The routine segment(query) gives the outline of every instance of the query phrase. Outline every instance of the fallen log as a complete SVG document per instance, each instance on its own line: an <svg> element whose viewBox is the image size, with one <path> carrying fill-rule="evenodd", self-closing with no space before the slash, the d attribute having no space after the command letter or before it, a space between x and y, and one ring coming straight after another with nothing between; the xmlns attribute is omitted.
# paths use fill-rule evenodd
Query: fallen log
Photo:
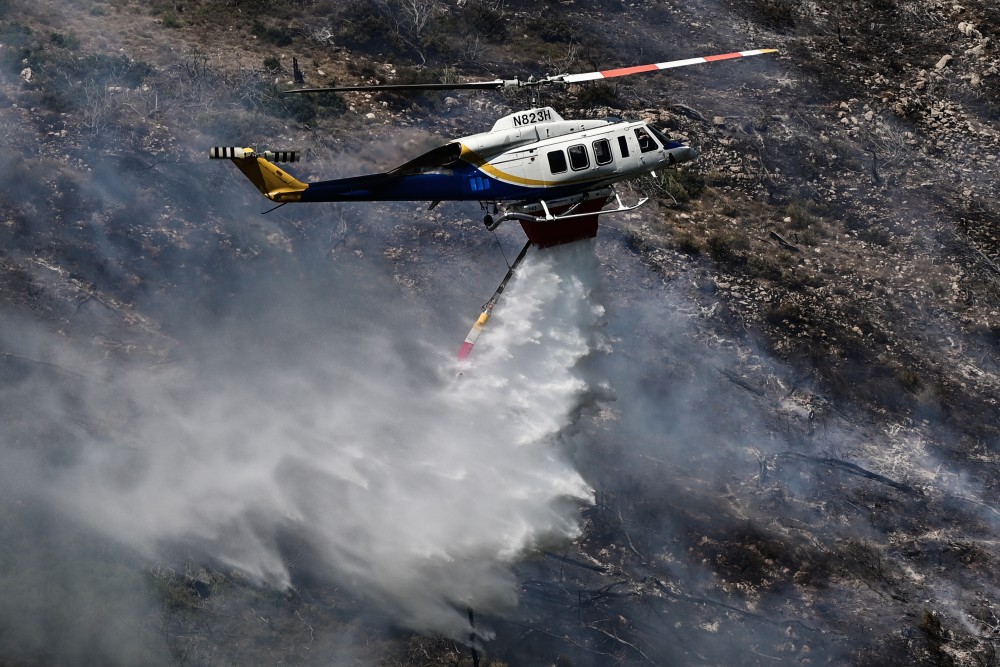
<svg viewBox="0 0 1000 667"><path fill-rule="evenodd" d="M796 452L784 452L776 455L775 458L796 459L825 465L843 470L851 474L874 480L911 495L920 495L914 487L896 481L863 468L855 464L831 457L816 457Z"/></svg>
<svg viewBox="0 0 1000 667"><path fill-rule="evenodd" d="M733 372L725 369L720 369L720 373L735 384L759 396L763 396L766 394L764 390L741 378L740 376Z"/></svg>
<svg viewBox="0 0 1000 667"><path fill-rule="evenodd" d="M792 252L799 252L800 250L798 247L790 243L784 239L778 234L774 231L770 231L770 237L778 242L781 247Z"/></svg>
<svg viewBox="0 0 1000 667"><path fill-rule="evenodd" d="M606 573L608 568L595 565L563 555L546 551L543 555L579 567L601 573Z"/></svg>

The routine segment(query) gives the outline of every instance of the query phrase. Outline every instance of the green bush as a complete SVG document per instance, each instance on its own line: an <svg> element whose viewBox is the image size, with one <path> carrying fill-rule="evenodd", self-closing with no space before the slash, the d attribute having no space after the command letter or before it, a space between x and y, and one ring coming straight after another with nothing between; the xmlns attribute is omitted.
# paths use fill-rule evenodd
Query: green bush
<svg viewBox="0 0 1000 667"><path fill-rule="evenodd" d="M49 42L59 48L62 48L73 51L79 50L80 46L80 41L78 37L71 33L67 34L59 33L50 33Z"/></svg>
<svg viewBox="0 0 1000 667"><path fill-rule="evenodd" d="M173 11L168 11L161 15L161 21L163 26L167 28L174 29L180 28L182 25L177 15Z"/></svg>
<svg viewBox="0 0 1000 667"><path fill-rule="evenodd" d="M264 68L270 73L279 73L282 69L281 63L279 58L272 56L264 59L263 64Z"/></svg>
<svg viewBox="0 0 1000 667"><path fill-rule="evenodd" d="M693 257L698 257L701 253L701 249L694 237L689 234L682 234L676 238L675 245L676 250Z"/></svg>
<svg viewBox="0 0 1000 667"><path fill-rule="evenodd" d="M333 93L301 94L287 95L282 93L277 86L272 83L260 81L255 95L249 95L244 98L244 106L250 109L258 108L268 114L280 118L290 118L300 123L307 124L313 122L322 110L332 114L339 114L345 112L347 107L341 97Z"/></svg>
<svg viewBox="0 0 1000 667"><path fill-rule="evenodd" d="M575 31L567 24L563 20L548 18L540 18L530 22L527 27L530 32L544 42L566 44L573 42L575 35Z"/></svg>
<svg viewBox="0 0 1000 667"><path fill-rule="evenodd" d="M259 20L255 20L251 29L252 34L260 38L279 46L287 46L291 44L293 40L291 33L286 29L269 26Z"/></svg>
<svg viewBox="0 0 1000 667"><path fill-rule="evenodd" d="M792 229L803 230L820 221L819 217L821 206L812 201L804 200L797 200L788 205L785 212L787 217L791 217L791 225Z"/></svg>

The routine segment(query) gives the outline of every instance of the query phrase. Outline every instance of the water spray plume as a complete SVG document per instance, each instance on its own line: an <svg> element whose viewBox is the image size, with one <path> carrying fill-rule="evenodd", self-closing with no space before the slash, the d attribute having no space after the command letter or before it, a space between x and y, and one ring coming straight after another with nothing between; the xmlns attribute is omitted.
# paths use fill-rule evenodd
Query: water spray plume
<svg viewBox="0 0 1000 667"><path fill-rule="evenodd" d="M540 252L522 264L487 345L481 345L473 371L456 381L443 360L439 372L410 365L395 339L357 336L350 351L332 347L326 357L302 355L297 368L261 363L282 340L268 341L266 325L248 349L230 349L223 366L246 369L225 378L191 365L162 373L128 372L88 399L102 405L127 404L134 411L126 426L107 440L86 443L79 461L61 476L58 493L70 511L159 562L181 546L278 588L292 586L302 568L354 591L392 615L398 624L465 640L470 632L467 608L488 612L512 607L518 599L511 564L528 554L579 535L579 507L592 501L592 490L560 453L554 439L572 420L587 387L572 367L595 348L602 309L589 299L598 269L591 243ZM288 542L306 545L312 563L289 566L286 550ZM337 330L313 332L336 341ZM312 344L297 332L303 351Z"/></svg>

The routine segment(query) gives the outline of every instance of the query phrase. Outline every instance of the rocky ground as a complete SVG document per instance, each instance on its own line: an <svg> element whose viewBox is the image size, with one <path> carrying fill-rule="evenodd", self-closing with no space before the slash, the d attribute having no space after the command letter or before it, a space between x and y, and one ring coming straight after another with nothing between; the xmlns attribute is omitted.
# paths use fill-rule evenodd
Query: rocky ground
<svg viewBox="0 0 1000 667"><path fill-rule="evenodd" d="M616 115L652 118L700 151L692 166L636 184L657 202L605 226L598 246L613 310L654 313L661 319L608 321L611 340L641 334L658 356L647 378L619 377L623 362L597 361L620 396L595 398L566 442L597 495L580 542L522 564L522 611L485 621L498 631L485 653L509 664L997 664L998 398L1000 394L1000 236L996 166L1000 150L1000 10L986 1L862 0L825 5L791 0L708 2L410 3L438 9L419 30L398 2L290 7L265 2L63 3L52 7L6 0L0 25L0 123L7 137L9 174L2 187L0 293L7 322L27 318L111 357L162 364L178 345L167 311L151 306L168 285L200 294L276 246L322 257L365 250L364 230L293 215L289 229L237 225L238 216L261 208L242 183L201 160L206 145L264 141L276 148L309 148L304 176L369 172L451 136L481 131L524 98L357 95L297 105L275 101L273 86L289 81L294 54L311 84L577 71L755 47L778 47L780 54L543 98L567 117ZM318 586L289 597L258 591L232 573L195 568L186 575L165 568L151 573L163 607L152 611L175 662L246 663L289 657L304 663L346 635L368 647L365 658L385 665L467 664L468 652L450 640L382 630L354 612L356 602ZM479 253L492 243L462 210L408 216L382 249L403 288L419 293L433 283L434 261L455 244ZM11 446L73 437L60 425L40 431L29 407L9 403L2 408ZM12 383L41 357L4 350L4 376ZM266 627L275 633L246 647L236 636ZM630 426L648 417L663 436L654 440ZM41 664L46 658L12 652L11 664ZM75 381L52 363L53 381ZM379 209L402 219L409 206Z"/></svg>

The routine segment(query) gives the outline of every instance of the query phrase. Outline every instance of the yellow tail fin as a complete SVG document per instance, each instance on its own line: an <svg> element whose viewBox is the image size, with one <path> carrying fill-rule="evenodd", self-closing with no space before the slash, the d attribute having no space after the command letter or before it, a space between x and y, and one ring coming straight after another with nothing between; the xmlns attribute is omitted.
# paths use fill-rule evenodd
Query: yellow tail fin
<svg viewBox="0 0 1000 667"><path fill-rule="evenodd" d="M298 154L293 151L266 151L258 154L253 148L225 147L213 147L208 155L212 159L230 159L258 189L264 196L273 201L283 203L299 201L301 195L309 186L275 166L270 160L278 162L294 162L298 160Z"/></svg>

